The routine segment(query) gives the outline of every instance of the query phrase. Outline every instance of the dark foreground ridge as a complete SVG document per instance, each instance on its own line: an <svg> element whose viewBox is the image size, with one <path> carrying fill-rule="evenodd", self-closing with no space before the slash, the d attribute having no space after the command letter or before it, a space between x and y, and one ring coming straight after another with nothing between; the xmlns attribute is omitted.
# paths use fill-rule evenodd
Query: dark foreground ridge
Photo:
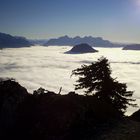
<svg viewBox="0 0 140 140"><path fill-rule="evenodd" d="M79 44L74 46L71 50L66 52L68 54L77 54L88 53L92 53L99 52L97 50L93 49L90 45L83 43L84 44Z"/></svg>
<svg viewBox="0 0 140 140"><path fill-rule="evenodd" d="M110 104L101 99L98 99L94 96L86 95L79 95L74 92L71 92L66 95L62 95L40 88L32 93L34 94L29 94L26 89L14 80L12 79L2 80L1 78L0 83L0 139L28 139L53 140L89 140L93 139L100 140L138 140L140 137L139 131L140 129L140 124L137 120L133 121L131 118L123 116Z"/></svg>

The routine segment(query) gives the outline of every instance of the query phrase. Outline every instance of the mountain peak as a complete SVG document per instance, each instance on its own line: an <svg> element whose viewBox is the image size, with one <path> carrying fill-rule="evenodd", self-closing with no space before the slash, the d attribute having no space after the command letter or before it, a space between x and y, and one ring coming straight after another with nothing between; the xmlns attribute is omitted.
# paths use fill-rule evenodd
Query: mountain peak
<svg viewBox="0 0 140 140"><path fill-rule="evenodd" d="M13 48L24 47L28 47L32 45L25 37L20 37L14 36L4 33L0 33L0 48Z"/></svg>
<svg viewBox="0 0 140 140"><path fill-rule="evenodd" d="M60 37L56 39L51 39L47 41L44 45L45 46L74 46L78 44L85 43L86 43L92 46L101 47L119 47L119 45L111 42L109 40L105 40L101 37L97 37L87 36L83 37L77 36L72 38L66 35L61 37Z"/></svg>
<svg viewBox="0 0 140 140"><path fill-rule="evenodd" d="M76 45L69 51L65 53L71 53L69 54L74 53L90 53L99 52L91 47L93 46L90 46L90 45L86 43L84 43Z"/></svg>

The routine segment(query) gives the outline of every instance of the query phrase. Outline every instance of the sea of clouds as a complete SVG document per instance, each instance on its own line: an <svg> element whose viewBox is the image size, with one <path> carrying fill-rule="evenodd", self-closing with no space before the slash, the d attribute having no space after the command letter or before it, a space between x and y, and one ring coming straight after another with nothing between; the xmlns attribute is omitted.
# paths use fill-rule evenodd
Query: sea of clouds
<svg viewBox="0 0 140 140"><path fill-rule="evenodd" d="M14 78L23 86L27 88L30 93L39 88L42 87L48 90L54 91L58 93L61 86L62 88L62 94L66 94L70 91L74 91L74 86L75 82L78 77L71 77L71 71L79 67L83 64L89 64L94 61L95 61L102 56L104 56L109 59L111 66L112 72L112 76L117 78L118 81L127 83L128 89L134 91L133 97L138 100L135 101L140 107L140 51L127 51L120 48L95 48L100 51L98 53L76 54L65 54L65 52L72 48L68 46L63 47L57 46L44 47L42 46L35 46L28 48L12 48L0 50L0 77L7 77ZM129 108L127 114L130 114L139 108Z"/></svg>

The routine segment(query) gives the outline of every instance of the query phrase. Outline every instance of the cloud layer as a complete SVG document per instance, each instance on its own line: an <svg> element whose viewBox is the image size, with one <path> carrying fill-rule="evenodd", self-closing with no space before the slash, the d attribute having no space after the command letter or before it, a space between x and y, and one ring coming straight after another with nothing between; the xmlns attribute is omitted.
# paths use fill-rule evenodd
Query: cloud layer
<svg viewBox="0 0 140 140"><path fill-rule="evenodd" d="M8 49L0 50L0 77L11 77L16 79L22 85L26 87L28 91L32 93L32 91L37 89L40 87L57 92L58 92L60 87L62 87L62 93L65 94L69 92L75 90L73 85L78 77L69 78L73 69L79 68L82 64L89 64L94 61L96 61L99 57L104 56L108 58L110 62L112 71L112 76L117 77L120 82L124 82L128 84L128 89L135 91L134 96L137 100L138 105L140 106L140 78L139 73L140 75L140 51L125 51L120 48L96 48L100 53L86 54L65 54L65 52L71 49L71 48L67 46L63 47L47 47L35 46L37 47L13 49ZM137 109L129 108L127 113L130 114Z"/></svg>

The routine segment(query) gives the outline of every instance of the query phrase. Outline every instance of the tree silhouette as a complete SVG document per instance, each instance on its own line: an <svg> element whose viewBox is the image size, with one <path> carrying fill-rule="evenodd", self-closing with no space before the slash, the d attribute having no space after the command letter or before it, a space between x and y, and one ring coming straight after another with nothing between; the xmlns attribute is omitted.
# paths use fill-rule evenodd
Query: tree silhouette
<svg viewBox="0 0 140 140"><path fill-rule="evenodd" d="M135 106L136 106L136 104L132 104L131 101L135 101L134 99L130 98L132 96L133 92L134 91L127 91L127 88L126 83L120 83L115 79L111 77L111 72L110 65L108 61L109 60L104 57L100 57L97 62L93 62L91 65L82 65L81 68L76 69L72 71L72 75L79 76L79 78L76 82L78 83L76 84L75 85L75 90L81 89L85 89L85 91L86 95L91 94L97 97L98 99L103 100L112 104L119 112L123 114L126 110L128 106L128 105Z"/></svg>

